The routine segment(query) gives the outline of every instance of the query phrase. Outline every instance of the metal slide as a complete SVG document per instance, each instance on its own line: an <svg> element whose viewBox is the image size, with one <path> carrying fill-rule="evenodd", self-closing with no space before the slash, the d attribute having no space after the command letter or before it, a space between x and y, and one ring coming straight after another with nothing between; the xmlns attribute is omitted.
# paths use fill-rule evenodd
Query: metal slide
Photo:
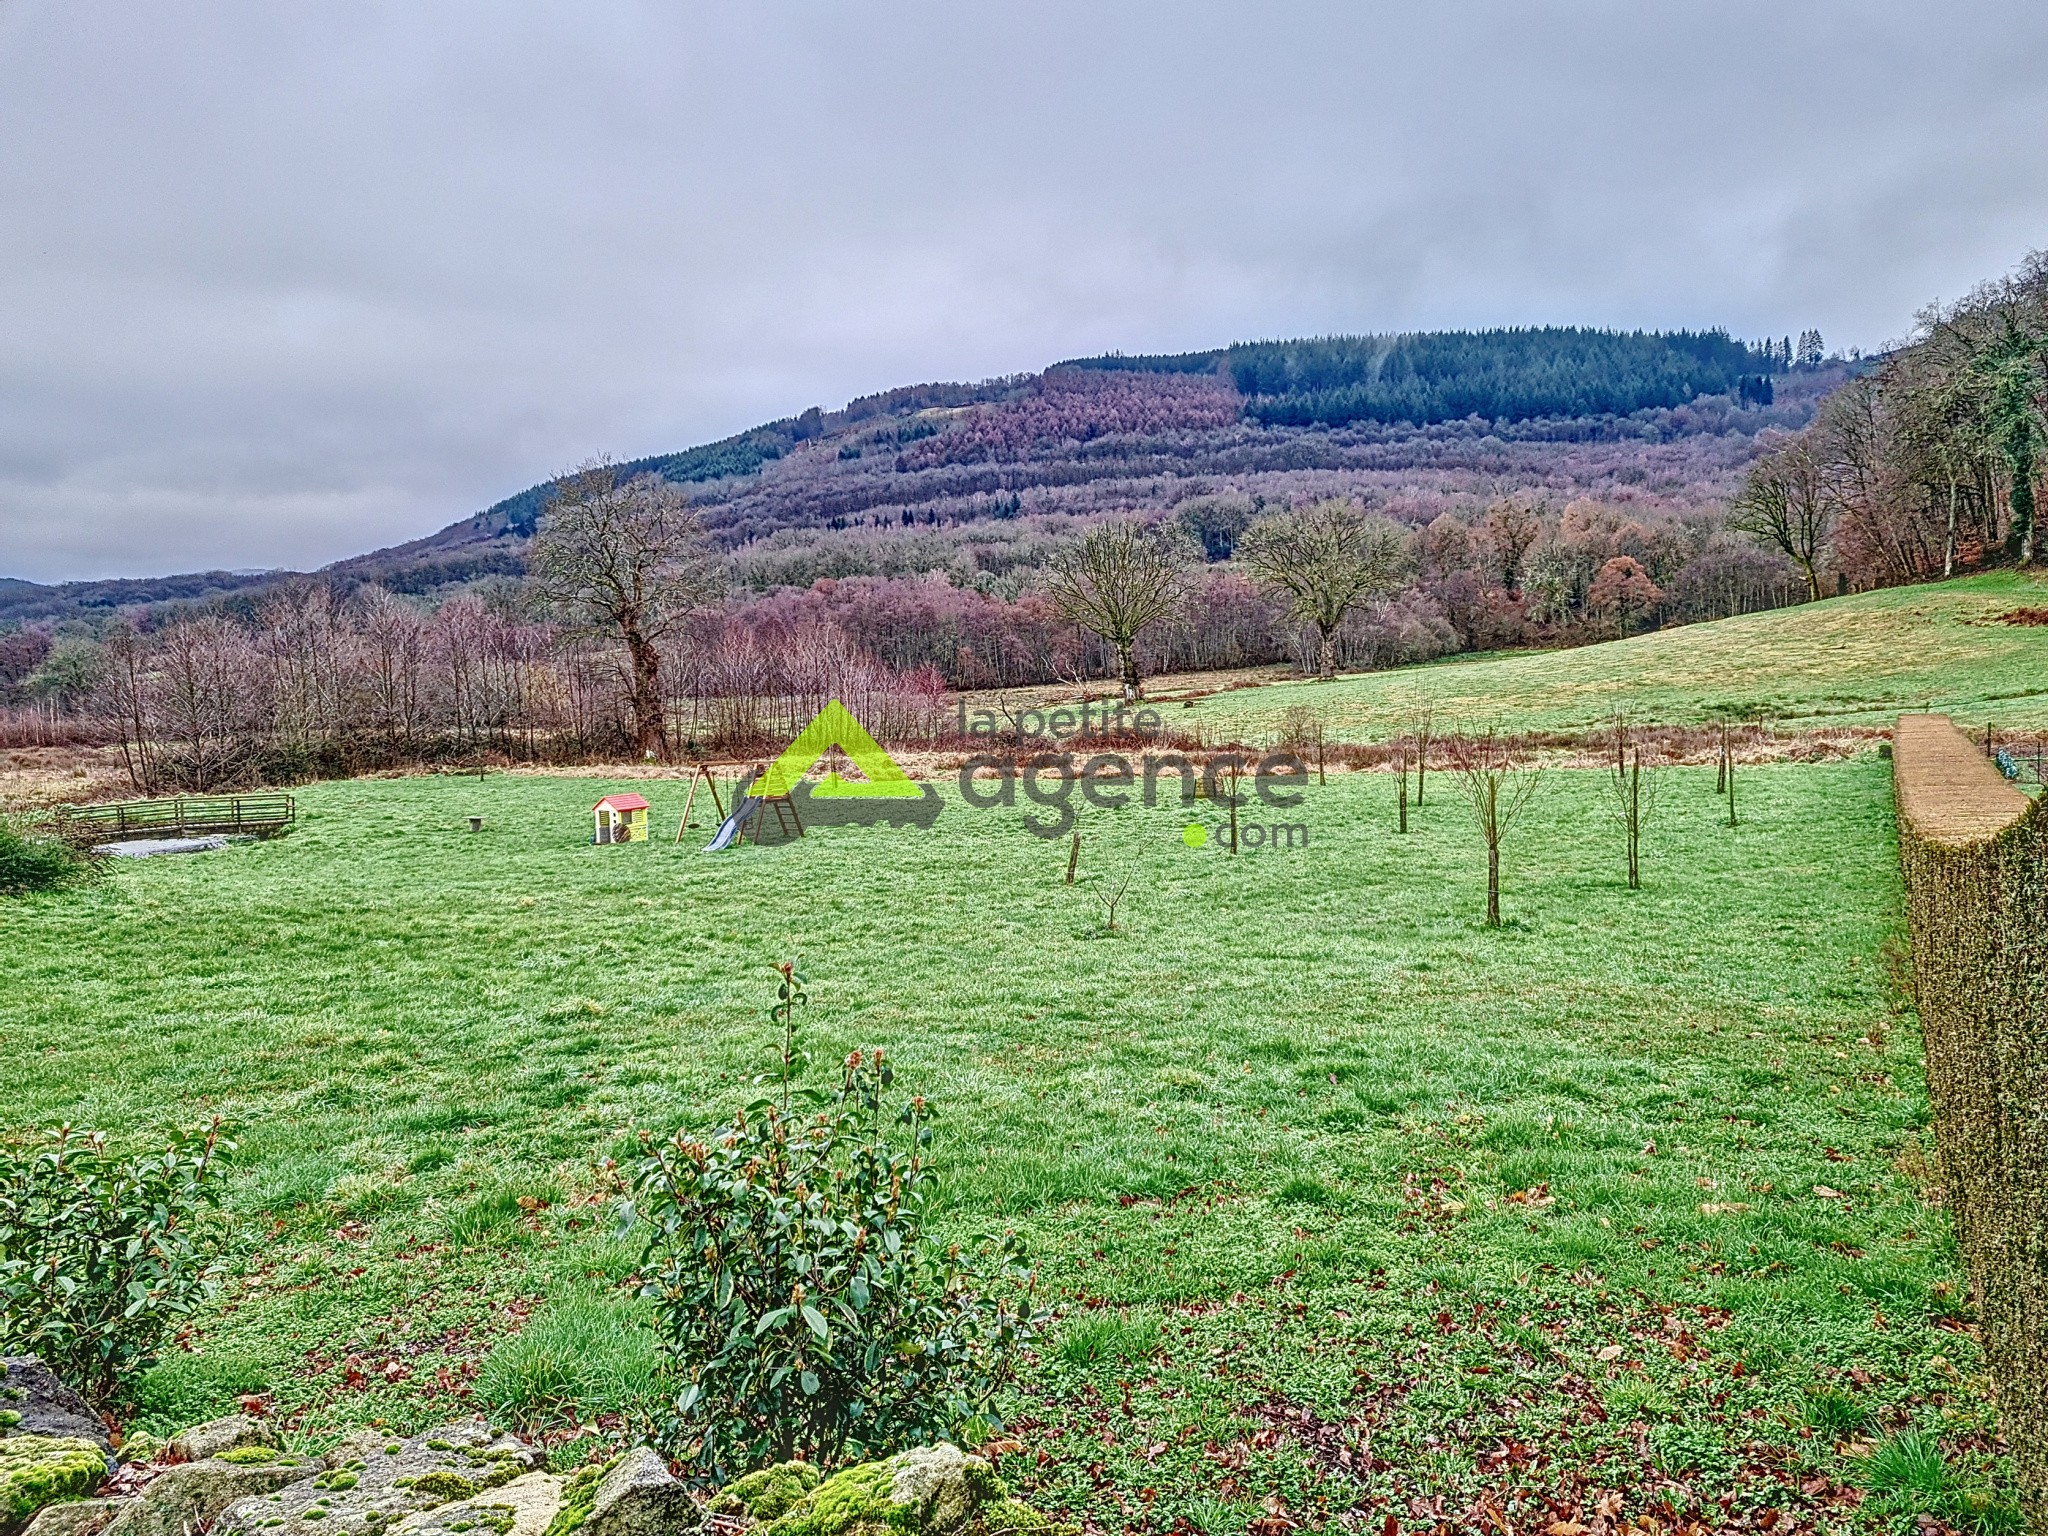
<svg viewBox="0 0 2048 1536"><path fill-rule="evenodd" d="M748 817L759 803L758 799L741 790L736 793L737 802L732 812L725 820L714 838L703 851L712 852L724 850L739 833Z"/></svg>

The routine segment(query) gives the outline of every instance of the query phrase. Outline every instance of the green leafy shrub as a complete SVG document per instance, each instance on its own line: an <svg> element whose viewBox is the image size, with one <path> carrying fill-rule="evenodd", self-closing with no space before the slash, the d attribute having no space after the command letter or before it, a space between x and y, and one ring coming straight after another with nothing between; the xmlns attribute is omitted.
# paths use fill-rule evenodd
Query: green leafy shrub
<svg viewBox="0 0 2048 1536"><path fill-rule="evenodd" d="M925 1232L924 1213L936 1180L929 1159L931 1106L913 1097L892 1120L882 1104L894 1077L880 1050L847 1057L836 1093L807 1096L793 1087L805 1061L796 1016L805 1001L801 975L790 965L778 967L776 1069L759 1080L778 1089L703 1139L679 1132L662 1143L647 1135L625 1219L646 1225L640 1294L654 1305L656 1325L684 1383L661 1430L670 1450L706 1481L799 1457L819 1466L952 1436L973 1442L994 1428L992 1404L1019 1347L1043 1328L1041 1312L991 1295L992 1285L1028 1279L1025 1256L1013 1234L981 1257L938 1243Z"/></svg>
<svg viewBox="0 0 2048 1536"><path fill-rule="evenodd" d="M155 1356L168 1330L213 1293L216 1273L200 1217L215 1202L217 1169L235 1150L219 1119L199 1130L174 1132L163 1150L125 1161L109 1153L104 1133L61 1128L0 1144L0 1352L36 1354L94 1402L106 1403Z"/></svg>
<svg viewBox="0 0 2048 1536"><path fill-rule="evenodd" d="M0 820L0 896L17 896L56 889L85 877L93 867L91 859L57 838L25 834Z"/></svg>

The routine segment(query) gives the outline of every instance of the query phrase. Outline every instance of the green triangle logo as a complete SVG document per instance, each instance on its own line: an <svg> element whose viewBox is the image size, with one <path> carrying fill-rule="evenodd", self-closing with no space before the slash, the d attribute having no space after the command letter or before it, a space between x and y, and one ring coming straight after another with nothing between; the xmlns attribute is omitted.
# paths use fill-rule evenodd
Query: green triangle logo
<svg viewBox="0 0 2048 1536"><path fill-rule="evenodd" d="M836 747L865 775L865 781L850 781L831 771L810 790L813 797L871 798L922 798L923 792L886 753L845 706L835 699L827 703L769 768L752 792L763 795L789 795L811 767L830 750Z"/></svg>

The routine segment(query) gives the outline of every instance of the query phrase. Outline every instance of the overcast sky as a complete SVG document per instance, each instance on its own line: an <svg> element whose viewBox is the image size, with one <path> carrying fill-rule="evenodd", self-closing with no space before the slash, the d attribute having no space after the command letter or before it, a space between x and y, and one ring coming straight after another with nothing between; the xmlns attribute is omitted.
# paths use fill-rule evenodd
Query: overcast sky
<svg viewBox="0 0 2048 1536"><path fill-rule="evenodd" d="M2007 269L2048 233L2048 8L2037 0L1577 0L1304 3L720 4L420 0L158 4L0 0L0 574L42 580L319 563L429 532L590 455L667 452L812 406L916 380L985 378L1099 350L1186 350L1264 336L1529 323L1726 328L1746 338L1819 326L1831 347L1875 347L1906 332L1917 307Z"/></svg>

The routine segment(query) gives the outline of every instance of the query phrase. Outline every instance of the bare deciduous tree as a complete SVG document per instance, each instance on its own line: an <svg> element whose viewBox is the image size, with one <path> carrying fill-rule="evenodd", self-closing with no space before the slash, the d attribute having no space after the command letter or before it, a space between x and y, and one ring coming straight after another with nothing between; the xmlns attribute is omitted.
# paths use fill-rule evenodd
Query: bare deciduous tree
<svg viewBox="0 0 2048 1536"><path fill-rule="evenodd" d="M360 653L369 708L368 725L394 752L412 745L425 719L423 689L426 655L424 617L412 603L380 587L369 587L359 596L362 612Z"/></svg>
<svg viewBox="0 0 2048 1536"><path fill-rule="evenodd" d="M1729 526L1777 550L1793 561L1804 577L1810 599L1820 598L1819 567L1828 545L1836 509L1821 465L1804 439L1794 439L1754 463L1745 485L1732 504Z"/></svg>
<svg viewBox="0 0 2048 1536"><path fill-rule="evenodd" d="M724 583L703 551L701 522L679 487L652 474L621 481L613 465L598 462L565 478L540 522L529 563L532 583L552 609L574 627L616 638L626 653L628 698L636 744L643 753L665 753L661 643L691 611L716 598Z"/></svg>
<svg viewBox="0 0 2048 1536"><path fill-rule="evenodd" d="M1104 915L1105 931L1113 936L1117 931L1117 913L1135 878L1135 864L1127 859L1122 865L1114 868L1104 874L1092 892Z"/></svg>
<svg viewBox="0 0 2048 1536"><path fill-rule="evenodd" d="M1448 751L1487 851L1488 876L1485 926L1500 927L1500 852L1505 837L1534 794L1540 781L1541 769L1525 761L1492 729L1480 736L1457 735L1448 740Z"/></svg>
<svg viewBox="0 0 2048 1536"><path fill-rule="evenodd" d="M1319 675L1327 680L1336 676L1336 635L1354 604L1398 588L1406 536L1399 526L1385 518L1369 516L1353 502L1342 498L1323 500L1256 520L1238 543L1237 553L1261 584L1281 596L1294 620L1314 626L1319 638Z"/></svg>
<svg viewBox="0 0 2048 1536"><path fill-rule="evenodd" d="M1540 537L1543 524L1538 510L1518 495L1498 501L1488 508L1482 527L1482 532L1493 553L1501 574L1504 589L1511 595L1519 595L1522 570L1527 557Z"/></svg>
<svg viewBox="0 0 2048 1536"><path fill-rule="evenodd" d="M153 679L155 732L173 744L179 758L175 770L180 783L204 792L231 781L241 772L255 734L250 722L267 714L267 700L262 697L263 674L250 635L222 614L208 614L181 620L167 627L157 644Z"/></svg>
<svg viewBox="0 0 2048 1536"><path fill-rule="evenodd" d="M1115 653L1124 700L1131 703L1143 695L1134 646L1141 633L1178 612L1189 591L1196 561L1193 545L1179 529L1126 518L1110 521L1089 529L1079 544L1050 561L1048 591L1058 615L1100 637Z"/></svg>
<svg viewBox="0 0 2048 1536"><path fill-rule="evenodd" d="M101 711L117 722L124 762L133 784L145 794L154 794L164 785L161 745L152 727L151 690L151 657L133 625L124 618L110 629L105 640L109 661L99 700Z"/></svg>

